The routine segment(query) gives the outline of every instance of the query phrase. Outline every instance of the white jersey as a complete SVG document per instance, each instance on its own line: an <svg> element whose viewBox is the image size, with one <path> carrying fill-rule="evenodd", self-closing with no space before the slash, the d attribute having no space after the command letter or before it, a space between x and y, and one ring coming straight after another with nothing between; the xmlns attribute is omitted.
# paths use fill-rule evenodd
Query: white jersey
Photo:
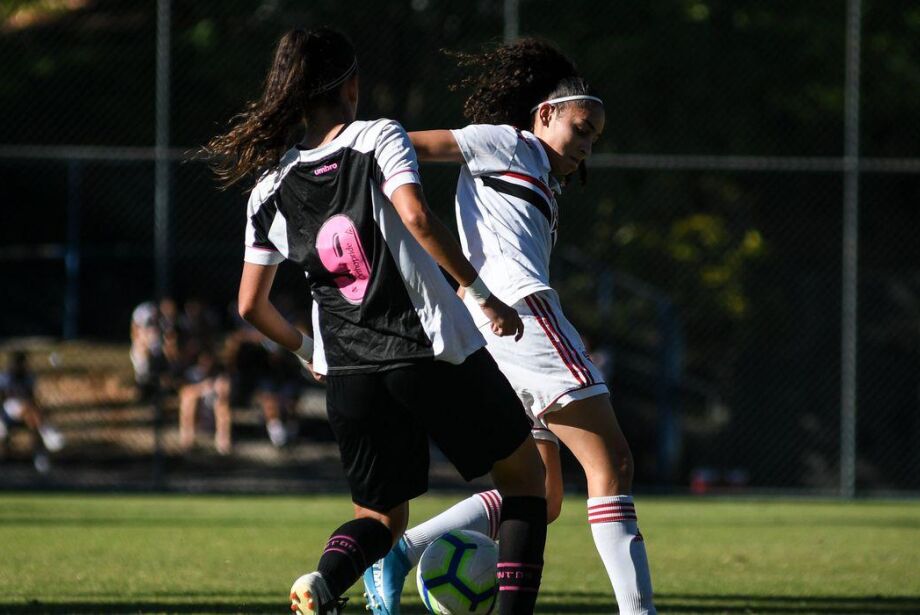
<svg viewBox="0 0 920 615"><path fill-rule="evenodd" d="M541 143L532 133L504 125L472 125L451 131L465 160L458 182L456 197L456 209L461 242L464 252L492 292L508 305L514 305L530 294L550 289L549 276L550 253L555 242L558 223L558 206L553 192L559 192L559 183L549 174L550 163ZM487 322L486 316L468 299L468 307L479 325Z"/></svg>
<svg viewBox="0 0 920 615"><path fill-rule="evenodd" d="M430 358L458 364L486 343L432 257L424 250L405 227L389 199L398 186L419 182L415 153L402 126L390 120L352 122L332 141L316 149L293 148L282 158L279 167L262 177L249 199L245 240L245 262L272 266L288 259L306 273L313 299L314 367L319 373L340 374L378 371L397 367L419 359Z"/></svg>
<svg viewBox="0 0 920 615"><path fill-rule="evenodd" d="M515 390L533 424L533 434L536 439L559 443L549 428L543 417L573 402L609 392L601 372L592 362L577 329L564 317L557 293L549 286L549 262L558 227L558 208L554 195L561 187L549 173L550 164L542 144L532 133L518 130L510 126L472 125L452 132L466 161L458 182L456 205L459 229L464 251L492 292L518 312L525 326L522 338L490 336L487 349ZM465 304L481 327L488 321L469 294Z"/></svg>

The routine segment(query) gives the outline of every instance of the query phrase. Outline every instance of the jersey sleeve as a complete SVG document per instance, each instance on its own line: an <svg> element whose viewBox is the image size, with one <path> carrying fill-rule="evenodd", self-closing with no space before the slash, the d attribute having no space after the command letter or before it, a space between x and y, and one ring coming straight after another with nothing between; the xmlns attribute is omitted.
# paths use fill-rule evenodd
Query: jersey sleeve
<svg viewBox="0 0 920 615"><path fill-rule="evenodd" d="M391 198L394 191L400 186L411 183L420 184L417 157L414 149L405 130L398 122L390 120L386 121L377 137L374 154L380 173L379 179L381 188L387 198Z"/></svg>
<svg viewBox="0 0 920 615"><path fill-rule="evenodd" d="M508 171L512 165L519 139L517 132L511 126L501 125L473 124L460 129L456 129L451 131L457 142L466 164L473 176L477 175Z"/></svg>
<svg viewBox="0 0 920 615"><path fill-rule="evenodd" d="M251 194L247 208L247 218L245 234L245 245L244 262L260 265L276 265L284 261L285 257L281 252L273 239L278 238L280 233L284 233L284 241L286 245L286 226L282 213L278 211L277 204L272 195L266 195L257 187Z"/></svg>

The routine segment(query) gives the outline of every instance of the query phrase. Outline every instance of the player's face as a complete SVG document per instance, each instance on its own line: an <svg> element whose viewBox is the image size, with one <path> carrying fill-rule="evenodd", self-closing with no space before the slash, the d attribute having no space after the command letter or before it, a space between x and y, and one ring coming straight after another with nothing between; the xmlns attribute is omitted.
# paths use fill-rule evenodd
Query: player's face
<svg viewBox="0 0 920 615"><path fill-rule="evenodd" d="M535 133L548 147L548 153L553 174L563 176L573 173L581 162L591 154L594 145L603 132L605 124L605 114L603 106L591 103L584 107L572 104L552 109L548 116L538 117Z"/></svg>

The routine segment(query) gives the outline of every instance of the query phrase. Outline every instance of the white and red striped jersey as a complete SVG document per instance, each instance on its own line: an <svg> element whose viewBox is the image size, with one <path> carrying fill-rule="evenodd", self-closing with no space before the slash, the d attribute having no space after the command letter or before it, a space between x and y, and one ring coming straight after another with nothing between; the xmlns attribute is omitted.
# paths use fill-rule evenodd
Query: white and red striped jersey
<svg viewBox="0 0 920 615"><path fill-rule="evenodd" d="M532 133L504 125L472 125L451 131L465 160L458 182L456 194L456 211L461 242L464 252L492 292L510 306L532 293L550 289L549 272L550 253L555 242L558 223L558 207L553 193L559 191L559 183L549 174L550 163L541 143ZM480 310L470 310L479 325L488 321Z"/></svg>

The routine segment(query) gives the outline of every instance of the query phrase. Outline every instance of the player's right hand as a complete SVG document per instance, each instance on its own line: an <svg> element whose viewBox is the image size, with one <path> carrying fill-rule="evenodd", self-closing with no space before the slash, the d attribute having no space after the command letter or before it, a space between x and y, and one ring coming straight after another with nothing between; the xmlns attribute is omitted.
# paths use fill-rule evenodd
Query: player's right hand
<svg viewBox="0 0 920 615"><path fill-rule="evenodd" d="M493 294L486 299L485 303L481 305L481 309L491 322L491 329L493 333L499 336L506 336L515 335L515 341L519 341L523 335L524 327L523 323L518 313L514 309L503 302Z"/></svg>
<svg viewBox="0 0 920 615"><path fill-rule="evenodd" d="M300 356L295 354L298 359L305 370L307 370L317 383L325 383L325 376L315 371L313 366L313 362L307 360Z"/></svg>

